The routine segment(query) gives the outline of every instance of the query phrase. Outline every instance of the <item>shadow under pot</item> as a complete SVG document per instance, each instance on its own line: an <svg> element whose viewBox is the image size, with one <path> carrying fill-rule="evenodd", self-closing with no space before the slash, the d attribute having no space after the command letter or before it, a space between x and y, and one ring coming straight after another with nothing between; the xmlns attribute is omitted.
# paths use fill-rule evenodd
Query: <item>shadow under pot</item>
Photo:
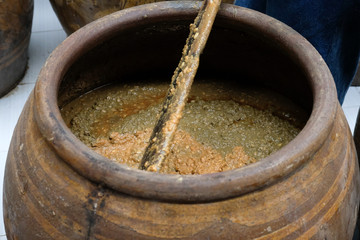
<svg viewBox="0 0 360 240"><path fill-rule="evenodd" d="M28 57L28 47L30 39L33 14L33 0L9 0L9 1L0 1L0 97L2 97L13 89L23 77L27 67Z"/></svg>
<svg viewBox="0 0 360 240"><path fill-rule="evenodd" d="M295 123L296 109L302 109L303 123L298 133L292 140L269 155L235 169L203 174L182 174L156 173L139 170L100 155L86 142L94 126L98 134L113 122L122 121L121 112L130 117L145 111L158 96L156 86L168 83L179 60L191 23L196 15L201 3L183 2L162 2L127 9L107 16L88 25L73 34L54 50L41 71L34 90L27 102L14 132L6 164L4 184L4 217L7 236L11 239L115 239L121 236L125 239L275 239L279 238L296 239L300 237L307 239L351 239L354 231L359 200L359 178L357 158L351 134L342 110L338 102L332 77L326 65L317 52L306 40L293 30L275 19L252 10L226 4L222 5L203 54L194 87L195 91L202 84L196 96L189 100L188 105L195 101L229 101L222 94L212 94L207 86L226 86L234 106L250 105L263 111L274 110L278 117ZM150 87L152 94L140 94L141 101L127 109L125 105L113 111L114 118L107 118L91 125L88 131L77 135L70 130L71 124L59 111L80 99L84 99L99 91L116 87L129 95ZM278 95L281 102L265 94L263 102L261 88ZM248 95L246 104L240 101L245 89L252 89ZM287 110L295 115L281 114L284 106L290 106ZM126 97L120 96L118 102L124 102Z"/></svg>

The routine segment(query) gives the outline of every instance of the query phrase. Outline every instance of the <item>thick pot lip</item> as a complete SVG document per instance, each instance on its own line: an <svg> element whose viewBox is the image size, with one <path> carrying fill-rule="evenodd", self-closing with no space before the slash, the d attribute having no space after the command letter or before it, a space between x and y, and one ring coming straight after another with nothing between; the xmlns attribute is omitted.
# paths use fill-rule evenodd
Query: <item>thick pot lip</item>
<svg viewBox="0 0 360 240"><path fill-rule="evenodd" d="M165 201L189 202L200 201L214 201L238 196L264 187L271 184L293 172L313 156L323 143L329 134L334 120L338 104L336 92L332 76L327 66L319 54L308 41L288 26L268 16L252 10L228 4L222 4L217 18L228 18L257 29L270 36L288 49L294 60L298 62L309 79L313 94L313 109L307 124L295 139L278 151L258 162L239 169L218 173L199 175L178 175L160 174L133 169L121 164L115 163L94 152L73 135L62 119L58 105L57 96L60 83L64 75L72 64L81 56L98 44L104 41L118 30L126 29L136 25L139 20L148 21L152 19L172 17L179 15L196 15L201 3L197 2L172 1L147 4L119 11L89 24L71 35L53 51L44 65L39 75L35 88L35 117L41 132L59 156L81 175L92 181L109 187L117 191L137 197L148 198Z"/></svg>

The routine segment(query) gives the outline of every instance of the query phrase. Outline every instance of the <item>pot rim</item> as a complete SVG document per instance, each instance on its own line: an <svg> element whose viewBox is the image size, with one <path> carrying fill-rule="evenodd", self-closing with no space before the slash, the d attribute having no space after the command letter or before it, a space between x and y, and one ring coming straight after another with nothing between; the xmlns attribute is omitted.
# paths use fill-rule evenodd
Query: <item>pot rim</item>
<svg viewBox="0 0 360 240"><path fill-rule="evenodd" d="M289 143L281 149L260 161L238 169L217 173L198 175L180 175L160 174L134 169L122 164L111 162L106 158L94 152L73 135L62 119L57 100L58 92L61 81L70 66L86 52L114 35L116 31L130 28L142 21L151 21L160 18L190 15L195 17L202 2L172 1L147 4L119 11L95 21L78 30L62 42L51 54L44 65L39 75L35 88L35 103L34 108L36 121L41 132L59 156L66 162L78 173L93 182L107 186L117 191L134 196L166 201L192 202L197 201L213 201L241 195L264 187L274 183L297 169L315 154L328 136L333 124L338 104L335 86L332 76L326 64L313 46L298 33L286 25L277 20L256 11L229 4L222 4L218 13L217 18L231 19L265 34L281 44L290 52L291 56L302 68L312 88L313 100L313 109L309 119L302 131Z"/></svg>

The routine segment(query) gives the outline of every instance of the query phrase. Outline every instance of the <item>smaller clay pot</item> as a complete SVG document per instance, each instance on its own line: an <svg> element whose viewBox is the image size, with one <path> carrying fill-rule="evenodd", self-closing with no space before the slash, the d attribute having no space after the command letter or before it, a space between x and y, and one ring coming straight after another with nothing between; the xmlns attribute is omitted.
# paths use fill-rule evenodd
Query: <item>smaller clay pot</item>
<svg viewBox="0 0 360 240"><path fill-rule="evenodd" d="M60 0L50 0L52 6L62 25L65 32L69 35L80 28L89 23L97 19L117 11L127 8L149 3L164 1L165 0L103 0L99 1L87 0L74 0L70 1ZM233 0L224 0L221 2L228 3L233 3Z"/></svg>
<svg viewBox="0 0 360 240"><path fill-rule="evenodd" d="M25 72L27 64L28 55L27 51L30 39L31 30L33 13L33 0L10 0L6 1L0 1L0 97L2 97L15 87L22 78Z"/></svg>

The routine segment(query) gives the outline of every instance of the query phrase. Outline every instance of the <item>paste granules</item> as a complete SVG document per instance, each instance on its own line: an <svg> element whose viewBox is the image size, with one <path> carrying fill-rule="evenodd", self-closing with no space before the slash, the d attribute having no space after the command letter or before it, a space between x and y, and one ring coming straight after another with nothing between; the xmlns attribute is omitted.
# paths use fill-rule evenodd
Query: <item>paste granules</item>
<svg viewBox="0 0 360 240"><path fill-rule="evenodd" d="M170 149L170 153L160 168L160 173L181 174L201 174L219 172L242 167L257 161L276 151L293 139L299 132L307 119L307 115L304 111L289 100L278 94L264 89L238 88L209 81L196 81L193 86L181 120ZM95 90L76 99L61 110L64 120L76 136L95 151L113 161L125 164L131 167L138 168L143 154L147 145L164 97L167 90L167 83L149 83L140 85L112 85Z"/></svg>

